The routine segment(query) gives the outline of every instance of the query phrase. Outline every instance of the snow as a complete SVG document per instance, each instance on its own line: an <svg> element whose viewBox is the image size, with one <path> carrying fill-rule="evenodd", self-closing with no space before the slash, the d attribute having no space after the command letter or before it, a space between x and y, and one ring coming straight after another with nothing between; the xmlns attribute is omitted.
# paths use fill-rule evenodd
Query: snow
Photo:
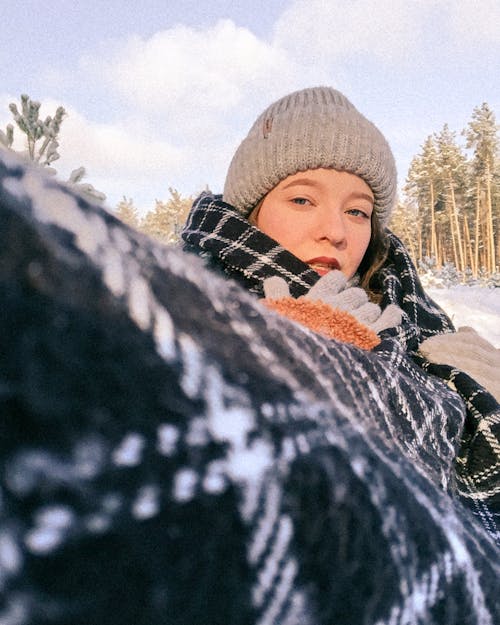
<svg viewBox="0 0 500 625"><path fill-rule="evenodd" d="M456 328L463 326L471 326L484 338L491 342L495 347L500 348L500 288L491 288L471 286L457 285L447 288L435 288L427 287L426 291L431 298L442 307L452 320Z"/></svg>

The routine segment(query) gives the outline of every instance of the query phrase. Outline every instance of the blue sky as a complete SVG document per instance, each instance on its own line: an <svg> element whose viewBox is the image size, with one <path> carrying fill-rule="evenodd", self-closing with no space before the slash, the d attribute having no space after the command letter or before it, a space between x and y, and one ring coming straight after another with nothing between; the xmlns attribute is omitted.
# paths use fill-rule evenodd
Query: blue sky
<svg viewBox="0 0 500 625"><path fill-rule="evenodd" d="M231 155L259 113L273 100L293 90L319 84L332 85L345 93L363 114L380 127L392 145L402 184L411 159L427 136L447 123L459 132L469 121L473 108L486 100L500 119L500 2L496 0L312 0L192 1L144 0L140 3L111 0L104 2L31 1L4 4L2 8L0 128L10 120L7 104L25 93L42 102L42 113L51 115L60 103L68 110L61 135L61 159L55 164L62 178L79 165L86 166L89 181L106 194L111 208L125 195L143 212L153 208L155 199L166 199L170 186L185 194L195 194L207 184L215 191L221 191Z"/></svg>

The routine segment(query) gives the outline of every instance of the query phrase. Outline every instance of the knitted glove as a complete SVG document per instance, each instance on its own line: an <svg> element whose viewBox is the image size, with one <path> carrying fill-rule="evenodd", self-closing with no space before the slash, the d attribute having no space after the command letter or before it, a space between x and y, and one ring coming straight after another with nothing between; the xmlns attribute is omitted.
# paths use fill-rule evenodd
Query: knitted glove
<svg viewBox="0 0 500 625"><path fill-rule="evenodd" d="M402 311L398 306L391 304L382 312L379 306L373 303L369 302L367 293L364 289L357 287L347 287L347 279L341 271L334 270L321 277L318 281L303 298L312 301L320 301L336 309L348 312L362 324L367 326L376 333L391 327L399 325L402 319ZM290 297L289 288L284 279L276 276L264 280L264 291L266 299L276 300L285 297Z"/></svg>
<svg viewBox="0 0 500 625"><path fill-rule="evenodd" d="M380 340L376 333L401 321L401 311L394 306L382 315L379 306L369 303L367 293L359 288L352 287L346 288L347 280L340 271L332 271L318 280L307 295L294 299L290 295L287 283L281 277L271 277L264 281L265 300L260 300L269 308L309 328L330 338L353 344L363 349L371 349L379 344Z"/></svg>
<svg viewBox="0 0 500 625"><path fill-rule="evenodd" d="M500 349L496 348L478 334L472 327L460 327L457 332L438 335L429 338L421 343L419 350L423 356L433 363L450 365L461 370L469 375L484 387L500 402Z"/></svg>

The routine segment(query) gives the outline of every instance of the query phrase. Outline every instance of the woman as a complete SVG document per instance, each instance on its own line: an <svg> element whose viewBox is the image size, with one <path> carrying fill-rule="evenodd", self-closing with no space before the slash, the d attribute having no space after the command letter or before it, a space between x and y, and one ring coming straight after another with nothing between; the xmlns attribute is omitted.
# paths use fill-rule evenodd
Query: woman
<svg viewBox="0 0 500 625"><path fill-rule="evenodd" d="M318 297L336 308L346 309L356 317L379 331L399 324L401 317L393 305L382 317L376 305L368 306L366 293L359 289L349 290L351 283L360 282L375 302L381 299L380 289L371 286L372 277L387 255L387 237L383 229L390 216L396 193L396 170L391 150L379 130L361 115L343 95L333 89L315 88L290 94L269 107L257 120L234 156L228 172L222 201L205 195L194 206L183 236L190 247L203 254L208 254L212 261L255 293L275 299L289 292L275 281L271 284L266 278L280 276L293 296L304 295L322 275L320 282L308 297ZM340 298L335 295L347 288L348 292ZM307 318L316 318L315 310ZM340 272L351 282L341 279ZM337 318L329 325L334 329ZM342 338L333 331L330 336Z"/></svg>
<svg viewBox="0 0 500 625"><path fill-rule="evenodd" d="M358 111L345 96L332 88L318 87L294 92L273 103L258 118L238 148L229 167L222 197L204 194L194 204L183 233L186 249L196 252L257 295L275 299L289 295L297 299L312 292L332 306L346 309L378 332L383 340L376 350L380 357L394 359L395 341L407 359L440 378L460 394L468 411L458 473L469 463L477 479L467 477L468 496L476 503L495 497L498 481L498 453L495 448L498 433L482 434L481 417L497 413L499 393L496 370L500 363L500 352L481 339L472 331L456 333L449 318L423 291L413 264L404 246L386 227L395 203L397 177L393 155L387 142L379 130ZM365 300L360 299L356 282L381 307L364 314ZM441 362L445 347L447 364L432 364Z"/></svg>
<svg viewBox="0 0 500 625"><path fill-rule="evenodd" d="M390 334L397 337L409 352L416 351L423 339L454 330L452 323L440 308L424 293L413 265L402 243L386 229L395 203L397 183L395 163L390 147L380 131L358 111L343 94L331 88L317 87L294 92L273 103L258 118L234 155L228 170L222 197L204 194L195 202L182 236L186 243L185 248L208 258L211 265L219 268L259 296L264 295L264 281L273 275L284 279L293 297L305 295L322 275L340 270L349 281L341 287L349 288L355 283L368 292L370 299L385 308L391 304L399 306L403 311L402 321L392 308L382 329L394 328ZM333 277L329 275L324 286L320 282L315 291L327 292L330 281L340 288Z"/></svg>
<svg viewBox="0 0 500 625"><path fill-rule="evenodd" d="M311 247L332 253L335 262L325 269L338 269L342 259L342 269L348 279L359 272L362 287L369 287L370 278L385 258L387 245L383 229L390 217L396 195L396 170L391 150L381 133L353 107L342 94L330 88L314 88L294 93L279 100L263 112L235 153L227 174L222 202L215 205L214 198L202 197L195 205L182 236L192 249L209 253L211 258L231 275L239 276L251 291L262 293L262 277L273 272L273 264L283 268L293 294L298 294L316 281L318 267L307 263L310 254L304 237L323 237L323 243ZM288 184L287 179L300 173L309 172L309 178L325 178L324 189L337 194L349 183L354 186L355 197L347 199L345 224L349 241L328 241L330 234L314 232L312 223L306 224L306 214L316 213L316 220L329 211L324 205L317 211L304 210L313 202L299 194L300 188L294 187L294 210L288 211L286 205L273 207L281 198L278 193ZM359 249L349 262L345 256L351 254L352 240L356 240ZM345 199L325 197L325 201ZM364 203L361 209L353 199ZM317 224L320 230L328 224ZM249 225L256 225L261 232ZM295 240L290 238L295 231ZM283 247L277 248L276 241Z"/></svg>

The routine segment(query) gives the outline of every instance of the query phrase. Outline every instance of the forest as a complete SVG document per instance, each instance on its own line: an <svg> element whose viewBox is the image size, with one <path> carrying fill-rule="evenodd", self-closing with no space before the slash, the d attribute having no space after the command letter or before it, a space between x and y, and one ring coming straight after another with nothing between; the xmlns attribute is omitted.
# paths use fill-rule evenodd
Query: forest
<svg viewBox="0 0 500 625"><path fill-rule="evenodd" d="M499 147L498 130L494 113L486 102L474 109L470 122L459 134L465 145L459 143L456 131L452 131L447 124L424 140L419 153L412 160L403 189L401 200L396 209L390 226L394 232L404 240L415 262L421 267L439 271L445 268L453 270L462 281L490 277L498 281L498 269L500 254L499 220L500 216L500 174L498 153Z"/></svg>

